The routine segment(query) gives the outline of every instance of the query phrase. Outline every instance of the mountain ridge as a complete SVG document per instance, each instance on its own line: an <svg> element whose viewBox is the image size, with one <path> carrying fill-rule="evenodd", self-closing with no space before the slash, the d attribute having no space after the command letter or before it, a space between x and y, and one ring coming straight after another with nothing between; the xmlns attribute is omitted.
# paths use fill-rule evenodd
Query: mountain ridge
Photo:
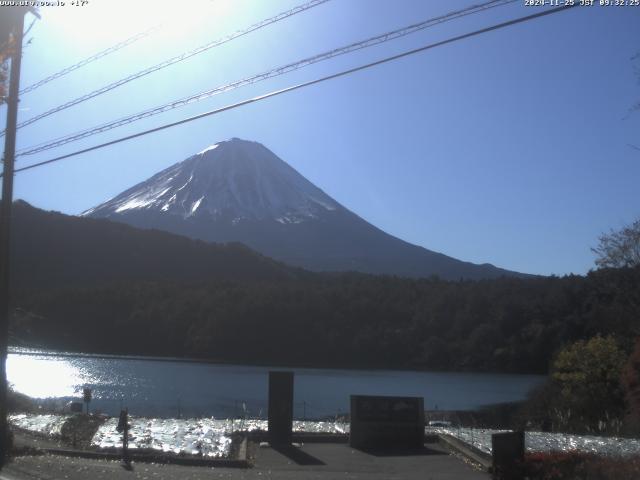
<svg viewBox="0 0 640 480"><path fill-rule="evenodd" d="M13 288L30 290L69 285L85 286L127 281L168 281L186 283L218 280L247 282L272 281L301 278L310 273L280 263L253 251L241 243L217 245L157 230L143 230L124 224L101 219L83 218L39 209L22 200L16 200L13 205L11 241L11 267Z"/></svg>
<svg viewBox="0 0 640 480"><path fill-rule="evenodd" d="M528 276L486 264L472 264L407 242L385 232L350 211L305 178L293 168L264 146L256 142L232 138L212 145L156 174L99 205L82 213L85 217L104 218L125 223L141 228L154 228L210 242L241 242L264 255L292 265L316 271L359 271L365 273L418 277L438 276L448 280L470 279L475 280L511 276Z"/></svg>
<svg viewBox="0 0 640 480"><path fill-rule="evenodd" d="M228 141L216 143L198 153L155 174L147 180L137 184L104 203L81 213L81 216L110 216L111 212L120 213L130 210L155 208L160 207L161 212L186 218L207 213L215 218L222 217L232 209L236 215L233 219L237 222L246 219L260 220L270 218L281 223L296 223L295 214L300 217L311 216L320 208L331 211L343 207L259 143L234 138ZM218 148L226 150L224 155L211 155ZM185 202L190 202L189 208L185 208ZM286 216L293 214L293 219Z"/></svg>

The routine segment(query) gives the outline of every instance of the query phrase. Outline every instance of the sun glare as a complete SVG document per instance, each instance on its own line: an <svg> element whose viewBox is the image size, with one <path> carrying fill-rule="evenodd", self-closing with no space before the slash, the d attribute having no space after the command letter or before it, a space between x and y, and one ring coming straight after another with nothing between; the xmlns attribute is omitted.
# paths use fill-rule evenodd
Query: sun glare
<svg viewBox="0 0 640 480"><path fill-rule="evenodd" d="M229 12L233 4L232 0L192 0L188 2L179 2L163 0L89 0L83 5L83 1L63 2L64 6L41 7L42 22L45 22L60 35L69 37L79 50L102 48L109 46L153 27L158 27L154 34L154 42L163 41L171 41L197 31L206 26L211 18L222 16Z"/></svg>
<svg viewBox="0 0 640 480"><path fill-rule="evenodd" d="M72 396L77 393L78 386L84 382L77 368L74 368L68 360L62 359L39 358L31 356L15 355L9 355L6 362L7 374L8 381L14 386L15 390L31 397L39 398Z"/></svg>

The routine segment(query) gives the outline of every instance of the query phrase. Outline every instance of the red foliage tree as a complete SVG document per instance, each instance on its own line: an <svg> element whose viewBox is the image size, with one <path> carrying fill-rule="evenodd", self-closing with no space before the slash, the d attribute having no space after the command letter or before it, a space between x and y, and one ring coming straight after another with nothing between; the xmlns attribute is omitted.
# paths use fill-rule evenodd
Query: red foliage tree
<svg viewBox="0 0 640 480"><path fill-rule="evenodd" d="M640 337L637 337L634 350L628 359L622 373L622 377L621 381L624 389L626 402L628 409L628 418L632 426L636 429L640 430Z"/></svg>

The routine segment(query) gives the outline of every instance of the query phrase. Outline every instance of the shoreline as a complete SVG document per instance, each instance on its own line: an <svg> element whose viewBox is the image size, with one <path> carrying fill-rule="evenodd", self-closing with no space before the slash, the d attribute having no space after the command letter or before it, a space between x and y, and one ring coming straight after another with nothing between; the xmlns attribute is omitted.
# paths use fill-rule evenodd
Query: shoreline
<svg viewBox="0 0 640 480"><path fill-rule="evenodd" d="M462 375L478 374L520 377L534 377L539 378L548 376L549 374L508 372L461 370L437 370L411 367L341 366L326 366L307 364L280 364L276 362L254 362L242 363L237 361L211 358L180 357L99 353L60 351L49 348L16 346L8 346L8 354L31 356L72 358L84 358L114 360L168 362L244 367L273 367L277 369L320 370L332 370L343 371L347 370L358 371L393 372L407 372Z"/></svg>
<svg viewBox="0 0 640 480"><path fill-rule="evenodd" d="M122 434L115 431L114 417L80 414L69 415L61 414L46 414L45 417L58 417L58 424L53 428L49 428L51 424L46 424L42 430L37 430L10 420L14 441L14 451L28 454L40 451L47 453L70 454L74 456L101 456L106 457L115 456L120 457L122 453L121 444ZM141 418L131 419L132 429L129 434L130 442L130 453L139 457L159 459L173 457L209 460L237 460L241 444L247 436L247 432L235 431L222 431L214 433L214 437L223 439L224 448L202 449L198 452L190 451L195 444L206 444L208 437L202 436L197 438L175 437L174 431L174 443L163 441L162 435L170 431L173 426L160 434L160 442L145 442L142 434L134 428L154 419ZM110 436L109 441L100 445L105 436ZM34 419L39 414L26 414ZM187 419L184 424L190 424Z"/></svg>
<svg viewBox="0 0 640 480"><path fill-rule="evenodd" d="M170 462L174 459L189 462L227 460L238 461L241 450L246 452L247 442L258 444L268 442L267 424L265 420L246 419L247 424L236 427L227 424L224 428L211 422L204 422L200 419L174 419L164 422L157 419L140 417L131 419L132 425L130 432L130 453L140 460ZM41 431L36 431L20 427L11 421L16 453L28 455L40 452L94 458L115 458L121 456L121 433L116 433L114 419L90 415L79 414L60 416L61 424ZM611 457L622 456L627 457L640 456L640 439L615 436L578 435L563 433L545 433L534 429L525 431L528 453L574 452ZM425 442L444 437L482 451L484 455L491 455L491 435L503 429L455 426L445 427L435 427L425 426ZM308 443L348 443L348 429L318 430L308 429L309 425L298 425L293 434L293 443L302 445ZM231 420L227 419L216 421L222 424ZM184 434L176 437L175 433L180 431ZM199 448L207 444L212 448Z"/></svg>

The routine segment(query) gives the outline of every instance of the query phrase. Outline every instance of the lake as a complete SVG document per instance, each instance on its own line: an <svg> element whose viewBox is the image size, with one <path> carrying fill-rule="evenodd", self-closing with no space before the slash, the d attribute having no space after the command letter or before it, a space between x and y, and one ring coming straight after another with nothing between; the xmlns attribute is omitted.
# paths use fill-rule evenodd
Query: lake
<svg viewBox="0 0 640 480"><path fill-rule="evenodd" d="M425 409L458 410L471 410L485 405L522 400L531 389L545 381L546 377L537 375L520 375L380 370L358 370L295 368L214 364L150 358L110 357L69 354L49 351L11 348L7 360L7 375L15 390L35 398L49 398L51 402L62 404L72 399L81 400L83 387L94 390L90 409L114 415L127 406L131 414L140 416L167 417L197 416L223 418L244 417L265 418L267 406L268 372L272 370L289 370L295 373L294 387L295 417L301 419L329 418L349 411L349 395L355 394L419 396L424 398Z"/></svg>

